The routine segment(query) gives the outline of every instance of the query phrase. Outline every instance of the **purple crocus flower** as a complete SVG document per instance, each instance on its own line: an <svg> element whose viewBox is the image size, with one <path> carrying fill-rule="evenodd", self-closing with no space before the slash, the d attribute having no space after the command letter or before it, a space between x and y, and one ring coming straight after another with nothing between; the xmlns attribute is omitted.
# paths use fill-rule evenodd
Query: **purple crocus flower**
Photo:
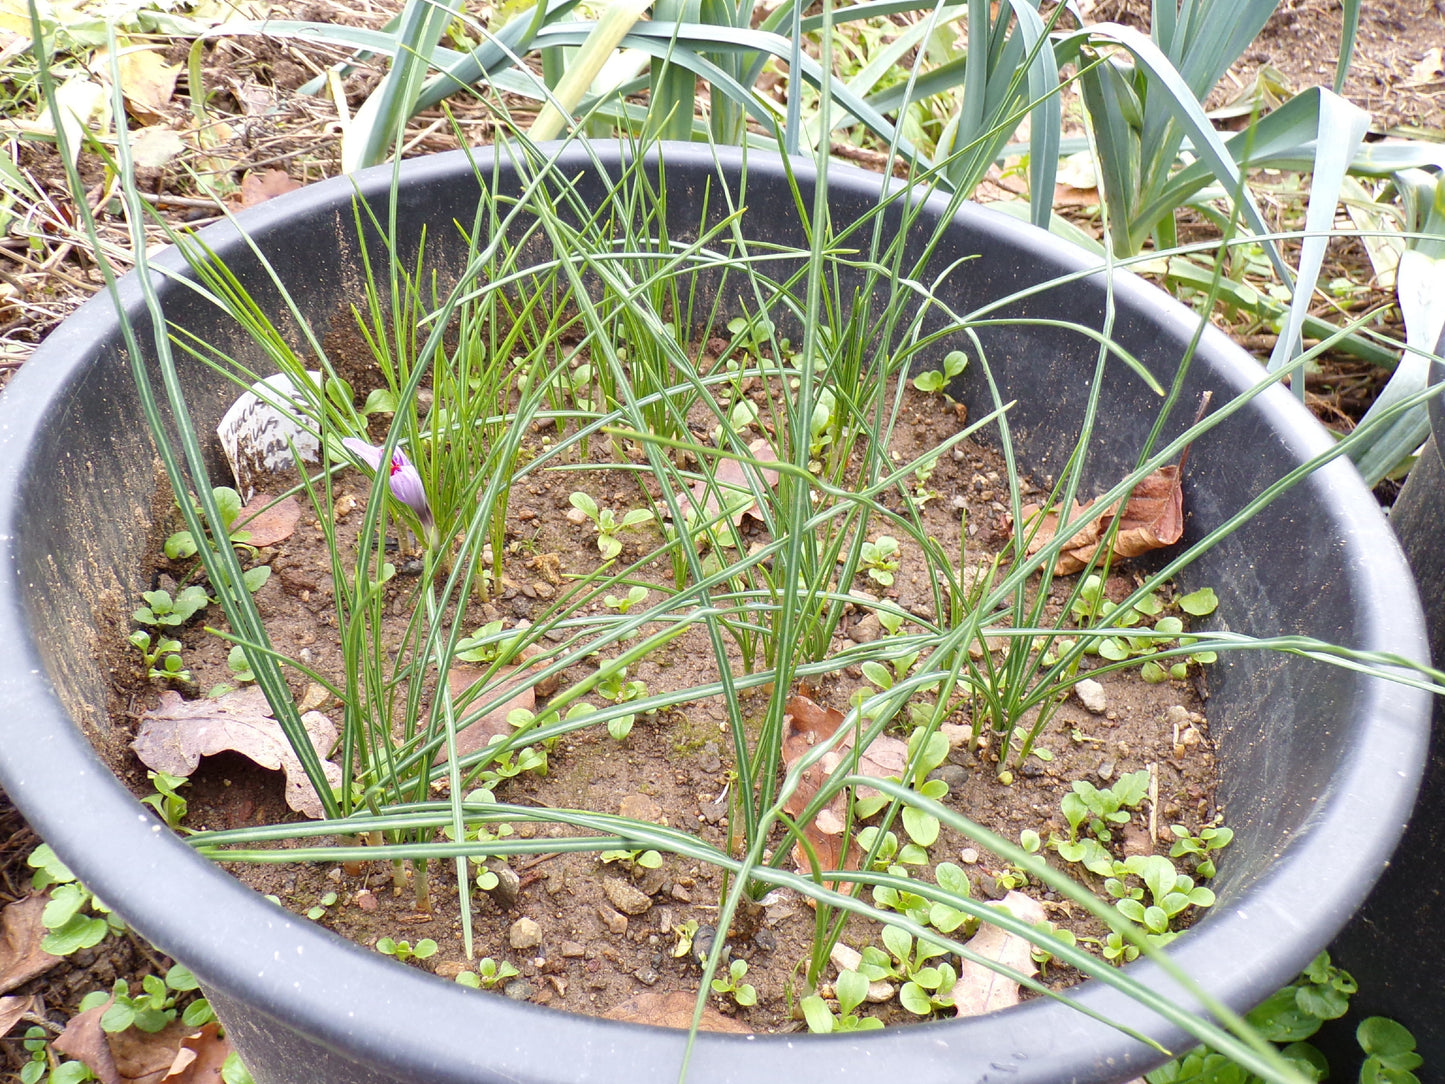
<svg viewBox="0 0 1445 1084"><path fill-rule="evenodd" d="M388 484L393 495L417 514L429 542L434 534L434 522L422 480L416 468L398 446L393 449L388 474ZM381 470L384 447L371 445L357 438L344 438L341 442L345 448L364 462L374 471Z"/></svg>

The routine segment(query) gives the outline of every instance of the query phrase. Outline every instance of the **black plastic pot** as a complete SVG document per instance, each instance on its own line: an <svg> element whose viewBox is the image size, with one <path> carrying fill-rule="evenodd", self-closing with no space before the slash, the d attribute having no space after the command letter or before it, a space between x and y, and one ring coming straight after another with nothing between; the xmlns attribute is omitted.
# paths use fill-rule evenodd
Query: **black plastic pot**
<svg viewBox="0 0 1445 1084"><path fill-rule="evenodd" d="M1445 943L1437 934L1445 920L1445 867L1439 859L1445 844L1445 701L1436 701L1429 755L1416 806L1397 853L1360 911L1331 946L1334 962L1352 973L1360 985L1349 1017L1339 1025L1328 1025L1320 1043L1337 1067L1362 1057L1353 1036L1353 1024L1367 1015L1383 1015L1401 1022L1412 1031L1425 1062L1421 1073L1438 1074L1445 1065ZM1439 394L1430 401L1431 435L1392 507L1390 519L1416 579L1427 622L1432 656L1438 668L1445 660L1445 404ZM1433 383L1445 382L1445 364L1432 366ZM1435 352L1445 356L1444 333Z"/></svg>
<svg viewBox="0 0 1445 1084"><path fill-rule="evenodd" d="M190 852L113 778L91 747L123 741L104 714L106 674L95 664L97 638L122 638L138 579L157 478L108 300L87 304L44 344L8 389L0 419L0 618L6 650L0 662L0 779L17 805L69 865L146 937L196 971L260 1084L675 1080L684 1055L684 1034L579 1017L475 993L383 959L273 906ZM1242 1010L1287 981L1338 931L1383 868L1407 817L1426 747L1429 698L1400 686L1292 657L1243 653L1211 667L1210 723L1224 773L1221 798L1237 837L1215 882L1220 897L1206 919L1174 944L1176 959L1227 1003ZM1426 644L1414 589L1389 529L1352 468L1338 461L1297 487L1189 570L1188 584L1213 586L1221 598L1218 621L1239 632L1303 632L1364 648L1423 658ZM759 1079L1060 1082L1127 1080L1160 1060L1156 1051L1059 1003L1044 1000L981 1018L830 1038L699 1036L687 1076L694 1083ZM243 214L241 223L287 278L318 335L350 326L349 305L362 295L351 207L355 191L384 208L391 172L383 168L286 195ZM1097 349L1085 336L1034 324L981 329L1030 470L1057 474L1070 450ZM1193 539L1295 465L1329 446L1328 438L1285 391L1268 392L1194 447L1185 489ZM1051 236L974 205L956 213L932 266L954 268L939 293L960 313L1089 263L1085 256ZM455 243L453 221L470 222L481 188L466 157L453 153L403 167L397 222L412 238L426 224L430 256ZM1115 337L1169 381L1196 327L1193 315L1141 281L1122 274L1114 281ZM1090 466L1092 483L1112 481L1132 465L1160 401L1120 364L1105 380L1103 438ZM708 186L738 186L740 154L667 145L666 178L675 236L687 236ZM802 245L796 205L779 159L754 153L747 162L747 229L753 236ZM1210 328L1203 336L1172 431L1183 429L1206 387L1218 406L1259 378L1259 366ZM1106 290L1098 275L1054 287L1006 311L1103 326ZM1090 982L1072 997L1177 1049L1185 1038L1111 989ZM828 191L834 222L849 222L877 202L880 176L833 166ZM235 338L193 294L162 282L169 319L215 344ZM622 152L603 144L595 161L574 147L565 164L596 202L606 198ZM204 433L234 392L196 365L186 370L191 408ZM255 260L230 225L203 232L244 283L260 284ZM800 161L792 165L810 206L814 171ZM1165 991L1172 986L1149 965L1133 970ZM145 325L134 283L127 304ZM516 188L504 165L497 188Z"/></svg>

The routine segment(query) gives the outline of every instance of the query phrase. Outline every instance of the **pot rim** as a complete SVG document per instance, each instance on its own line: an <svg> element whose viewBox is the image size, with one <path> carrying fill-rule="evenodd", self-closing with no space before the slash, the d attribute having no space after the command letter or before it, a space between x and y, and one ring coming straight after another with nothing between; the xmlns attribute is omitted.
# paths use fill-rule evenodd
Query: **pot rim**
<svg viewBox="0 0 1445 1084"><path fill-rule="evenodd" d="M86 303L48 338L5 391L0 412L0 618L13 633L0 667L0 778L16 805L81 878L141 932L224 995L257 1003L282 1027L303 1027L323 1044L404 1076L408 1066L427 1065L436 1081L648 1078L674 1076L684 1053L684 1033L581 1016L480 994L384 959L268 902L198 855L160 824L106 768L60 703L35 640L27 629L16 551L22 488L44 465L31 461L32 444L87 362L87 344L118 326L107 296ZM1264 875L1172 945L1173 958L1235 1009L1243 1010L1292 978L1358 905L1385 864L1408 817L1428 738L1429 695L1372 679L1356 704L1362 722L1330 794ZM1041 999L983 1017L830 1037L698 1035L688 1076L694 1082L756 1077L762 1071L805 1078L874 1076L885 1069L924 1079L1071 1080L1081 1053L1126 1080L1159 1059L1150 1049L1056 1001ZM1408 570L1379 511L1353 468L1340 460L1316 476L1340 502L1329 510L1340 531L1345 566L1360 577L1366 648L1425 658L1425 629ZM390 165L310 185L239 214L236 225L260 233L296 215L324 213L392 183ZM1330 444L1311 416L1284 390L1276 387L1255 402L1292 454L1309 456ZM1084 268L1090 260L1064 242L997 212L968 203L955 218L1018 237L1018 245ZM1066 998L1176 1045L1181 1035L1119 993L1089 981ZM443 180L473 171L471 152L457 151L403 163L407 184ZM1194 328L1195 315L1128 273L1117 275L1115 296L1148 298L1166 324ZM1210 326L1204 336L1236 392L1258 377L1258 365ZM745 157L737 148L663 147L668 164L718 161L735 170ZM829 163L828 184L878 187L879 175ZM748 151L749 184L781 175L781 158ZM616 162L624 148L600 142L562 155ZM1162 991L1178 990L1152 963L1140 961L1129 971ZM237 229L223 222L200 233L218 251ZM814 175L812 162L796 160L788 167L804 181ZM155 262L174 268L183 265L172 250ZM1359 838L1362 823L1381 826L1368 840ZM138 303L135 283L127 281L127 304Z"/></svg>

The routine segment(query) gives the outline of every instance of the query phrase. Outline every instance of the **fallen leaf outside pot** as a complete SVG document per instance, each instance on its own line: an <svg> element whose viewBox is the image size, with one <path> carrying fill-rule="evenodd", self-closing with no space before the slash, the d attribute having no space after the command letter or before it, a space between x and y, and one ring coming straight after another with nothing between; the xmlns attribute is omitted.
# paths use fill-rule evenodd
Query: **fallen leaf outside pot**
<svg viewBox="0 0 1445 1084"><path fill-rule="evenodd" d="M42 920L42 914L49 901L46 895L31 895L8 904L0 914L0 994L6 993L55 966L62 959L43 950L39 945L47 932Z"/></svg>

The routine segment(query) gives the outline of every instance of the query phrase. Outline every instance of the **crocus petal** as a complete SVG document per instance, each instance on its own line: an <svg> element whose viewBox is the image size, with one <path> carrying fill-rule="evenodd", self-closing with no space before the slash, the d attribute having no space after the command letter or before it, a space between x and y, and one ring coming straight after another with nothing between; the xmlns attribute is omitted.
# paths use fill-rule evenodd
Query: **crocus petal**
<svg viewBox="0 0 1445 1084"><path fill-rule="evenodd" d="M413 510L424 523L429 523L431 519L429 504L421 477L415 467L409 462L401 451L397 450L394 454L389 480L392 494Z"/></svg>
<svg viewBox="0 0 1445 1084"><path fill-rule="evenodd" d="M418 471L400 448L394 448L388 475L388 484L393 495L415 512L428 536L434 532L434 522L423 483ZM342 443L345 448L364 462L374 471L380 471L384 447L372 445L357 438L343 438Z"/></svg>
<svg viewBox="0 0 1445 1084"><path fill-rule="evenodd" d="M383 448L372 445L358 438L343 438L341 442L346 449L370 466L373 471L379 470L381 463Z"/></svg>

